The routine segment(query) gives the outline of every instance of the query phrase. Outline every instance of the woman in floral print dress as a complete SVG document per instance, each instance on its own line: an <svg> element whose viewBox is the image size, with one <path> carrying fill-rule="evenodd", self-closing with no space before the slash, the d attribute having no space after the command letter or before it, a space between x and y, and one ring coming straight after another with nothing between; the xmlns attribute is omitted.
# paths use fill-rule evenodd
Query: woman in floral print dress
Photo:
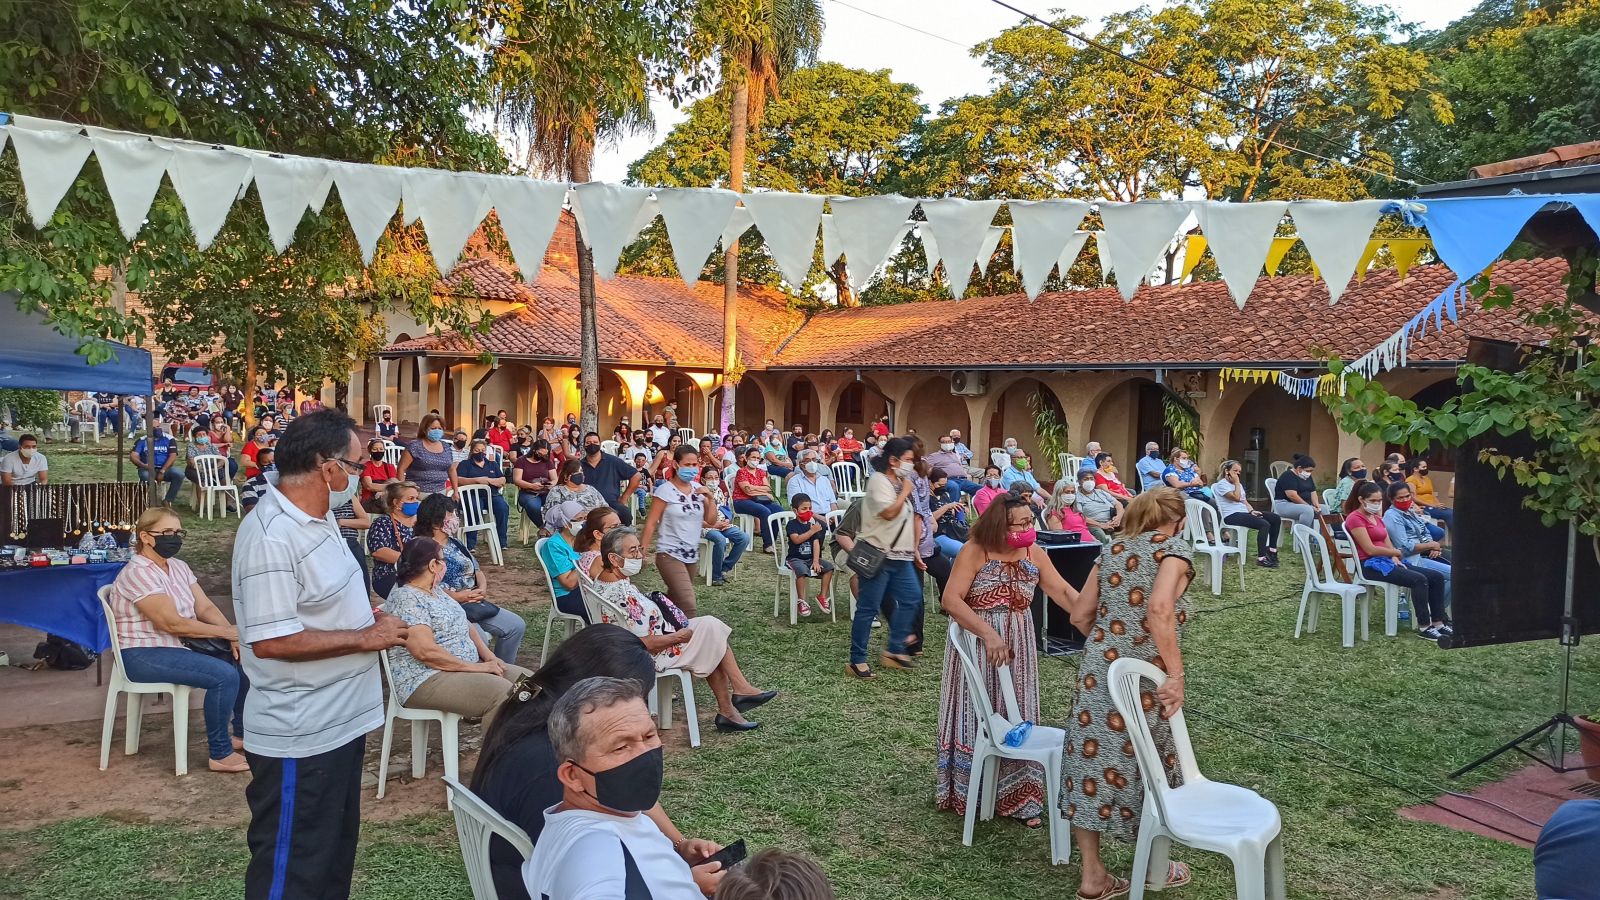
<svg viewBox="0 0 1600 900"><path fill-rule="evenodd" d="M1008 494L997 497L971 529L969 539L956 558L942 601L942 608L967 631L979 638L983 649L976 661L992 703L1003 703L999 667L1007 665L1022 719L1039 722L1040 693L1036 636L1030 610L1036 588L1041 588L1057 605L1069 612L1079 595L1055 570L1044 550L1037 546L1033 511L1025 498ZM947 645L941 694L936 781L936 806L965 816L972 774L972 754L977 732L977 713L966 692L956 648ZM1047 808L1044 771L1038 763L1007 760L999 762L996 790L996 812L1037 828Z"/></svg>
<svg viewBox="0 0 1600 900"><path fill-rule="evenodd" d="M1106 548L1072 612L1072 623L1087 636L1065 735L1059 812L1068 819L1083 859L1079 899L1102 900L1127 894L1131 883L1107 872L1099 854L1102 834L1129 842L1136 838L1143 800L1143 786L1126 723L1113 704L1107 674L1111 662L1122 657L1144 660L1169 674L1160 690L1141 692L1142 706L1167 771L1163 774L1174 787L1181 783L1168 718L1182 706L1184 680L1178 640L1188 617L1187 588L1193 577L1192 548L1181 538L1185 516L1184 496L1177 489L1162 487L1139 494L1125 512L1123 533ZM1186 884L1190 877L1187 865L1171 863L1167 877L1168 887Z"/></svg>

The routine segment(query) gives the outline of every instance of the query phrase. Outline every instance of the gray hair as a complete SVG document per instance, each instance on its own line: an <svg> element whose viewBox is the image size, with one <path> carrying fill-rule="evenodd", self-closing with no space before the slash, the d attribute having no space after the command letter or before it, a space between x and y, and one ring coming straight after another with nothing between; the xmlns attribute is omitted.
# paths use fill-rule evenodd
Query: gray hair
<svg viewBox="0 0 1600 900"><path fill-rule="evenodd" d="M1101 444L1097 441L1089 441L1085 446L1086 455L1092 455L1101 451L1102 449Z"/></svg>
<svg viewBox="0 0 1600 900"><path fill-rule="evenodd" d="M586 758L587 744L582 727L582 717L602 709L608 709L619 703L644 699L643 687L637 680L600 676L583 679L566 691L554 705L548 717L547 732L557 759L577 761Z"/></svg>
<svg viewBox="0 0 1600 900"><path fill-rule="evenodd" d="M608 532L602 537L600 545L602 565L607 570L613 569L610 559L611 554L615 553L621 555L621 547L623 540L627 537L637 535L637 531L631 527L618 527Z"/></svg>

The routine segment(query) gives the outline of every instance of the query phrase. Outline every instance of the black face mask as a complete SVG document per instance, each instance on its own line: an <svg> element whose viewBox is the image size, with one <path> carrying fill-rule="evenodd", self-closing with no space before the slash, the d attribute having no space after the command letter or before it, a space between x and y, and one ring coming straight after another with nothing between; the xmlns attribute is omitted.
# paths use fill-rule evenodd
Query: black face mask
<svg viewBox="0 0 1600 900"><path fill-rule="evenodd" d="M1364 468L1361 469L1352 469L1349 474L1351 478L1357 481L1365 480L1369 471Z"/></svg>
<svg viewBox="0 0 1600 900"><path fill-rule="evenodd" d="M482 452L472 454L471 459L475 462L481 464L486 461L486 454Z"/></svg>
<svg viewBox="0 0 1600 900"><path fill-rule="evenodd" d="M183 540L182 535L157 535L153 537L152 546L157 555L165 559L171 559L179 553Z"/></svg>
<svg viewBox="0 0 1600 900"><path fill-rule="evenodd" d="M655 806L661 794L664 771L664 759L662 747L657 747L613 768L597 772L591 771L574 762L575 766L595 778L595 800L608 809L626 813L642 812Z"/></svg>
<svg viewBox="0 0 1600 900"><path fill-rule="evenodd" d="M1148 457L1152 459L1160 459L1160 453L1157 449L1156 451L1149 451L1147 454Z"/></svg>
<svg viewBox="0 0 1600 900"><path fill-rule="evenodd" d="M597 443L587 444L586 443L585 448L586 455L591 456L598 455L601 451L601 445Z"/></svg>
<svg viewBox="0 0 1600 900"><path fill-rule="evenodd" d="M371 451L370 454L371 459L375 461L382 461L385 457L385 452L381 450L377 451Z"/></svg>
<svg viewBox="0 0 1600 900"><path fill-rule="evenodd" d="M466 446L466 440L458 440L454 442L454 447L458 449L464 449Z"/></svg>

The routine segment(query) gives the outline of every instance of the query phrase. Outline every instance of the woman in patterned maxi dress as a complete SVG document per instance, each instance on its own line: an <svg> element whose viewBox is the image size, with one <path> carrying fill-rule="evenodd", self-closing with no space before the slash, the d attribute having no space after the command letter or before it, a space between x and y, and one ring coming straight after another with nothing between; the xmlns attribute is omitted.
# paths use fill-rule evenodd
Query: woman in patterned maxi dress
<svg viewBox="0 0 1600 900"><path fill-rule="evenodd" d="M1147 661L1169 674L1161 690L1141 692L1142 705L1171 785L1180 785L1173 739L1167 720L1182 705L1183 664L1178 641L1189 613L1185 591L1193 576L1192 549L1182 538L1185 498L1174 488L1158 488L1138 495L1126 511L1124 532L1106 547L1073 612L1073 624L1088 636L1076 676L1076 687L1064 743L1060 813L1069 820L1084 866L1078 898L1094 900L1119 896L1129 891L1129 881L1108 874L1099 856L1101 835L1133 842L1139 825L1144 789L1126 723L1113 704L1107 674L1111 662L1121 657ZM1177 886L1190 880L1187 865L1171 863L1167 876L1168 886Z"/></svg>
<svg viewBox="0 0 1600 900"><path fill-rule="evenodd" d="M1056 571L1043 550L1035 545L1034 516L1025 498L1003 494L994 501L970 531L969 540L957 556L942 601L942 606L964 629L980 638L984 650L976 660L995 711L1005 714L999 667L1008 664L1022 719L1036 723L1040 717L1037 645L1030 609L1037 586L1069 612L1078 595ZM936 806L964 816L969 798L973 748L977 732L976 711L968 696L956 649L947 645L941 695L936 782ZM1037 763L1005 760L998 764L996 812L1037 828L1048 805L1043 769Z"/></svg>

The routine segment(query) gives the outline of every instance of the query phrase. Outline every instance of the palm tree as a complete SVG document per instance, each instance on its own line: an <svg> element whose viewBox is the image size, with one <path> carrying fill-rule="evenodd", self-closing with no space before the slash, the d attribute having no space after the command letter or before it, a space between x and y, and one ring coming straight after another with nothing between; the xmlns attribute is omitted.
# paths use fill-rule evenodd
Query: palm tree
<svg viewBox="0 0 1600 900"><path fill-rule="evenodd" d="M700 23L717 46L721 70L721 88L730 101L730 152L729 189L743 192L748 129L759 126L768 100L778 94L780 81L794 70L815 61L825 25L820 0L705 0ZM741 370L737 348L737 325L738 241L725 248L724 267L724 348L721 422L724 432L733 426L736 386Z"/></svg>
<svg viewBox="0 0 1600 900"><path fill-rule="evenodd" d="M639 4L587 3L570 0L527 0L497 24L504 33L490 60L497 122L528 141L528 169L577 183L589 182L597 142L652 126L648 100L649 64L667 54L668 36L659 29L658 6L670 12L682 5L671 0ZM581 424L585 431L598 428L599 367L594 263L591 251L575 228L580 302L580 362Z"/></svg>

